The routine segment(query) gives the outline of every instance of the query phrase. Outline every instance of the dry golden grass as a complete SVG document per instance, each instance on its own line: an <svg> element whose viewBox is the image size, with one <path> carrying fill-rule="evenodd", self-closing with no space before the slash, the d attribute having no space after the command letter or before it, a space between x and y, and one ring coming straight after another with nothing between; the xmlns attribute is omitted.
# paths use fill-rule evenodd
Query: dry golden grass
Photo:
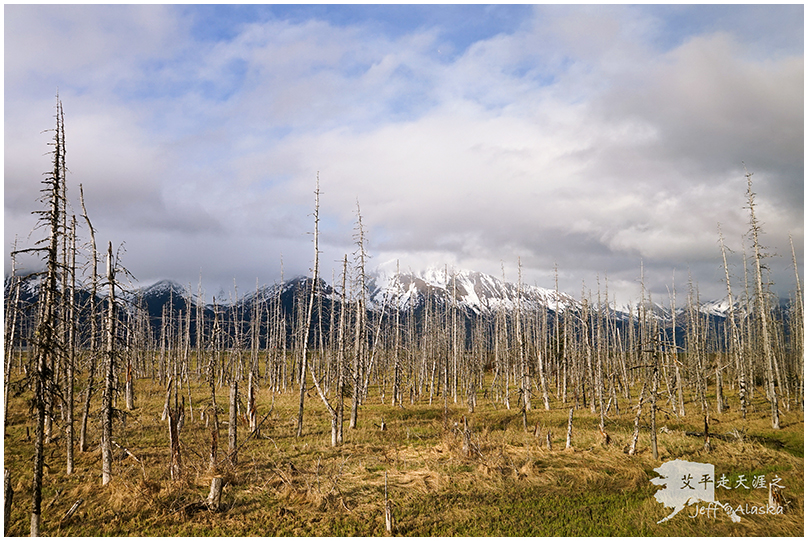
<svg viewBox="0 0 808 541"><path fill-rule="evenodd" d="M686 404L692 416L685 419L660 415L659 460L653 460L645 420L636 456L625 454L633 426L633 414L626 405L606 422L612 443L606 447L597 429L598 419L587 409L575 410L572 450L564 450L568 407L554 402L552 411L534 410L528 413L530 432L523 431L520 413L482 400L473 415L459 404L450 406L444 420L443 405L416 404L397 409L380 403L375 393L360 410L360 428L346 431L344 445L332 449L328 416L316 395L307 399L304 437L294 438L297 393L272 396L265 390L259 391L259 417L274 407L259 436L242 444L237 465L221 463L215 474L226 479L221 511L213 512L203 506L213 474L207 464L209 433L198 414L207 392L203 384L193 391L197 412L181 431L184 479L174 483L168 475L168 425L160 420L164 388L147 380L137 381L137 408L127 415L126 428L117 422L114 439L133 453L138 461L116 449L112 484L100 487L100 451L77 452L75 474L65 475L63 440L47 444L42 531L47 535L227 535L384 535L383 507L385 472L398 535L676 535L802 535L804 531L803 412L783 412L781 431L770 430L764 401L744 422L731 410L713 420L711 432L724 435L736 429L746 433L745 441L713 439L712 451L704 452L702 440L684 433L702 430L702 417L693 403ZM739 525L726 518L688 517L689 509L664 524L655 523L671 511L654 500L653 468L672 458L715 464L715 474L780 476L790 506L783 516L743 516ZM15 491L8 535L27 535L30 517L30 467L32 426L22 396L12 398L3 454ZM765 490L716 490L716 498L733 504L766 503ZM79 498L85 501L74 516L62 522L63 515ZM226 455L226 426L221 425L220 456ZM464 446L463 417L469 422L469 444ZM546 431L552 431L552 451L546 448ZM94 425L89 436L97 447L98 431ZM246 438L247 428L239 425L239 442ZM387 431L376 428L384 419ZM538 422L540 439L532 432Z"/></svg>

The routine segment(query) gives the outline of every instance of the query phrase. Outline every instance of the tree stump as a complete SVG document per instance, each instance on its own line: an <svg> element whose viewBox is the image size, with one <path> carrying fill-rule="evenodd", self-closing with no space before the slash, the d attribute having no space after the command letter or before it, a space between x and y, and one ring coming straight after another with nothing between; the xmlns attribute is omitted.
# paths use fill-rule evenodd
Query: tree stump
<svg viewBox="0 0 808 541"><path fill-rule="evenodd" d="M211 511L219 511L221 507L221 497L224 484L222 477L212 477L210 491L206 504Z"/></svg>

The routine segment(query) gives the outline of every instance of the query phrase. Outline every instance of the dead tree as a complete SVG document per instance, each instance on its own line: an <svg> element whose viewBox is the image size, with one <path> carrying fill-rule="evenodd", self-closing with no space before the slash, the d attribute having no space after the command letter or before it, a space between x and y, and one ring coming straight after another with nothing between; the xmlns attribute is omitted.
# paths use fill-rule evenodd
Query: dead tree
<svg viewBox="0 0 808 541"><path fill-rule="evenodd" d="M793 329L792 334L794 342L794 352L793 357L799 368L796 369L797 387L795 395L801 406L804 394L804 340L803 333L804 329L803 320L803 299L799 274L799 269L791 235L789 235L790 244L792 253L792 259L796 282L796 289L791 320L793 323Z"/></svg>
<svg viewBox="0 0 808 541"><path fill-rule="evenodd" d="M345 293L347 269L347 254L344 258L339 325L337 340L336 377L335 405L331 404L321 386L313 369L311 371L312 377L319 396L328 410L331 417L331 444L334 448L343 442L344 380L345 322Z"/></svg>
<svg viewBox="0 0 808 541"><path fill-rule="evenodd" d="M45 278L40 290L40 301L39 319L35 336L36 364L34 374L34 393L33 404L36 412L35 441L32 494L31 521L30 536L38 536L40 531L44 454L45 422L47 405L50 400L52 370L61 345L57 335L58 319L56 305L59 292L57 282L60 268L58 254L60 239L64 232L61 227L61 215L64 203L62 185L65 181L65 167L64 118L61 102L57 95L56 110L57 123L54 136L53 169L42 183L45 187L41 190L43 194L40 200L48 206L45 210L37 211L40 223L49 230L48 238L42 241L47 246L23 251L43 252L46 265Z"/></svg>
<svg viewBox="0 0 808 541"><path fill-rule="evenodd" d="M394 363L393 386L393 393L391 404L394 405L402 406L401 387L400 332L400 315L401 307L398 301L395 308L394 348ZM400 286L400 276L399 263L397 259L396 264L396 279L395 286L398 297Z"/></svg>
<svg viewBox="0 0 808 541"><path fill-rule="evenodd" d="M570 408L569 412L567 429L566 442L565 449L572 449L572 440L571 442L572 434L572 425L574 408Z"/></svg>
<svg viewBox="0 0 808 541"><path fill-rule="evenodd" d="M9 526L14 493L9 472L6 468L4 471L4 536L9 536Z"/></svg>
<svg viewBox="0 0 808 541"><path fill-rule="evenodd" d="M231 382L229 406L228 449L228 456L232 464L237 464L237 418L238 396L238 380L234 377Z"/></svg>
<svg viewBox="0 0 808 541"><path fill-rule="evenodd" d="M102 431L101 443L102 457L102 486L109 484L112 476L112 437L115 395L117 391L116 382L117 361L118 353L116 349L117 319L117 303L116 290L118 286L116 276L119 272L128 273L119 263L119 256L113 256L112 244L111 240L108 245L106 269L106 276L108 289L105 339L106 343L104 352L105 370L104 391L102 397L101 425Z"/></svg>
<svg viewBox="0 0 808 541"><path fill-rule="evenodd" d="M19 303L21 281L16 274L16 240L15 238L14 249L11 254L11 275L8 282L11 290L11 299L5 303L4 336L4 341L5 347L4 352L5 356L4 387L4 428L8 423L8 410L11 368L13 359L14 345L16 337Z"/></svg>
<svg viewBox="0 0 808 541"><path fill-rule="evenodd" d="M106 275L109 291L107 302L106 340L105 357L105 382L102 400L102 437L101 441L102 453L102 485L106 486L111 481L112 459L112 437L113 403L115 368L115 344L116 322L115 283L115 266L113 262L112 243L109 241L107 257L107 268Z"/></svg>
<svg viewBox="0 0 808 541"><path fill-rule="evenodd" d="M253 372L251 369L248 375L247 407L247 414L250 432L257 434L258 426L256 405L255 390L253 379Z"/></svg>
<svg viewBox="0 0 808 541"><path fill-rule="evenodd" d="M365 264L368 256L365 250L365 234L358 199L357 202L357 221L355 238L357 246L355 254L357 265L358 292L356 306L355 331L353 375L353 393L351 414L349 428L353 429L357 428L358 416L358 408L361 396L362 374L367 347L366 312L366 287Z"/></svg>
<svg viewBox="0 0 808 541"><path fill-rule="evenodd" d="M657 358L657 353L653 352L652 383L650 413L650 424L652 455L654 460L658 460L658 447L657 438L656 417L657 405L656 405L659 383L659 374Z"/></svg>
<svg viewBox="0 0 808 541"><path fill-rule="evenodd" d="M495 363L499 370L503 379L502 385L504 392L502 399L506 409L510 410L510 395L509 391L510 369L509 355L507 353L507 344L508 340L506 315L502 304L498 304L497 308L495 324ZM502 275L503 284L505 281L505 276L504 263L501 263Z"/></svg>
<svg viewBox="0 0 808 541"><path fill-rule="evenodd" d="M451 383L453 403L457 403L458 366L458 353L459 347L458 345L457 314L458 309L457 302L456 272L453 268L452 277L452 296L451 312L452 330L451 341L452 353L451 357L452 361L452 374Z"/></svg>
<svg viewBox="0 0 808 541"><path fill-rule="evenodd" d="M127 360L126 372L126 376L124 392L126 409L130 411L134 409L134 379L132 363L131 364L131 358Z"/></svg>
<svg viewBox="0 0 808 541"><path fill-rule="evenodd" d="M181 481L182 477L182 461L180 447L179 434L181 425L181 421L184 415L184 395L179 408L172 408L169 406L168 416L169 436L170 454L169 469L171 480L175 482Z"/></svg>
<svg viewBox="0 0 808 541"><path fill-rule="evenodd" d="M66 388L65 393L66 417L65 421L66 471L67 475L72 475L74 467L74 375L76 349L76 343L75 293L76 287L75 279L76 233L76 220L74 215L71 222L70 241L70 259L67 270L70 274L70 283L67 295L67 312L66 316L68 328L67 345Z"/></svg>
<svg viewBox="0 0 808 541"><path fill-rule="evenodd" d="M79 448L81 452L87 452L87 430L91 398L93 392L96 363L97 319L98 256L94 229L89 218L84 201L83 187L80 183L80 199L84 218L87 223L91 242L91 281L89 317L90 321L89 352L89 365L87 379L87 386L85 390L79 436Z"/></svg>
<svg viewBox="0 0 808 541"><path fill-rule="evenodd" d="M675 277L672 291L669 291L671 307L671 343L672 352L671 356L673 361L676 393L676 403L673 410L681 417L685 416L682 379L680 367L681 363L679 360L679 350L677 345L676 330L676 298Z"/></svg>
<svg viewBox="0 0 808 541"><path fill-rule="evenodd" d="M752 174L747 172L747 200L750 213L750 231L753 243L753 263L755 271L755 288L761 340L761 345L766 364L767 393L771 406L772 427L776 430L780 428L778 404L778 390L775 386L775 379L780 380L778 371L776 375L777 365L769 335L768 320L768 303L763 291L762 261L763 256L759 239L761 228L755 214L755 194L752 190Z"/></svg>
<svg viewBox="0 0 808 541"><path fill-rule="evenodd" d="M217 339L220 331L218 307L214 296L213 301L214 319L211 339L212 347L210 354L207 370L207 376L210 389L211 404L209 408L208 418L210 419L211 443L209 458L209 469L215 473L217 464L218 444L219 434L218 407L216 401L216 370L218 351L216 347Z"/></svg>
<svg viewBox="0 0 808 541"><path fill-rule="evenodd" d="M644 381L640 394L638 403L636 407L637 411L635 416L634 425L634 429L630 445L628 449L628 454L633 456L636 452L639 434L640 422L642 413L642 409L646 387L646 381Z"/></svg>
<svg viewBox="0 0 808 541"><path fill-rule="evenodd" d="M301 438L303 431L304 402L306 391L306 378L309 335L311 330L312 314L316 296L317 284L319 277L319 239L318 235L319 223L319 175L318 173L315 192L314 229L313 237L314 249L314 264L312 274L312 281L306 315L305 325L303 331L303 342L300 377L300 383L299 406L297 422L297 437Z"/></svg>
<svg viewBox="0 0 808 541"><path fill-rule="evenodd" d="M515 320L516 336L519 359L520 371L520 383L522 407L525 413L531 409L531 383L529 369L524 349L524 342L521 323L522 315L521 303L522 289L521 258L518 258L518 280L516 309Z"/></svg>

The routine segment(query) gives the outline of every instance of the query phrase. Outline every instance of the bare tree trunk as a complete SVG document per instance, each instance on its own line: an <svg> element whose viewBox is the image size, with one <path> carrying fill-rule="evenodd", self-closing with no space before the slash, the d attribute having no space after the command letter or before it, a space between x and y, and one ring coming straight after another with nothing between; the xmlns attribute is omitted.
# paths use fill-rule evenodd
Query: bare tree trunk
<svg viewBox="0 0 808 541"><path fill-rule="evenodd" d="M230 391L229 412L228 443L229 441L228 452L228 456L232 464L237 464L237 421L238 387L238 380L233 376L231 383Z"/></svg>
<svg viewBox="0 0 808 541"><path fill-rule="evenodd" d="M729 277L729 267L727 264L727 254L724 245L724 236L719 225L718 232L718 236L721 243L721 257L724 263L724 275L727 285L727 302L729 306L727 313L727 319L729 323L729 348L735 365L735 369L738 379L738 397L741 403L741 416L746 420L746 408L747 404L746 389L746 378L743 360L740 353L742 353L740 335L737 324L735 322L735 302L732 296L732 287Z"/></svg>
<svg viewBox="0 0 808 541"><path fill-rule="evenodd" d="M361 394L362 372L366 348L365 307L366 284L365 269L365 261L367 256L364 246L365 240L359 204L357 200L357 216L356 237L358 248L357 252L359 279L359 289L356 313L353 378L353 398L349 428L353 429L357 428L358 416L358 408Z"/></svg>
<svg viewBox="0 0 808 541"><path fill-rule="evenodd" d="M109 290L107 314L105 358L106 362L105 387L102 402L102 483L104 487L110 482L112 473L112 449L111 445L112 437L113 403L115 364L115 355L114 346L116 322L115 307L115 266L113 262L112 243L108 244L107 265L107 278Z"/></svg>
<svg viewBox="0 0 808 541"><path fill-rule="evenodd" d="M507 321L505 313L500 306L500 328L499 330L502 334L502 338L500 347L504 347L505 350L502 355L504 383L504 404L509 411L510 409L510 394L509 390L510 376L510 357L507 351L508 338L507 327ZM502 278L504 284L505 282L505 276L504 263L502 263Z"/></svg>
<svg viewBox="0 0 808 541"><path fill-rule="evenodd" d="M169 469L171 480L175 482L181 481L182 477L182 463L179 438L179 434L181 427L181 421L184 415L184 396L180 405L177 409L169 407L168 415L170 454ZM176 382L177 388L181 387L180 382Z"/></svg>
<svg viewBox="0 0 808 541"><path fill-rule="evenodd" d="M550 411L550 406L547 381L544 357L541 351L538 354L538 366L540 379L540 383L542 391L542 396L545 410Z"/></svg>
<svg viewBox="0 0 808 541"><path fill-rule="evenodd" d="M336 427L332 427L332 445L335 446L343 443L344 400L345 350L346 302L347 253L344 258L341 297L339 327L337 343L338 350L337 355L337 386L336 390L337 396L337 405L336 410L337 416L336 423ZM336 434L333 433L336 428Z"/></svg>
<svg viewBox="0 0 808 541"><path fill-rule="evenodd" d="M133 370L131 360L130 358L127 363L126 371L125 394L125 402L126 408L130 411L134 409L134 391L133 387L134 383L133 379Z"/></svg>
<svg viewBox="0 0 808 541"><path fill-rule="evenodd" d="M724 412L725 406L725 397L723 391L723 377L721 368L718 365L718 358L716 362L715 379L716 377L716 404L717 406L716 411L720 414Z"/></svg>
<svg viewBox="0 0 808 541"><path fill-rule="evenodd" d="M766 364L767 386L771 408L772 428L780 429L780 424L778 404L778 391L775 387L775 377L776 363L770 341L768 325L768 303L764 295L763 286L762 266L761 262L762 256L760 249L759 237L760 227L755 215L755 195L752 191L752 173L746 173L748 186L747 191L748 207L750 211L750 221L754 253L753 261L755 269L755 281L758 315L760 323L762 346Z"/></svg>
<svg viewBox="0 0 808 541"><path fill-rule="evenodd" d="M83 187L80 183L80 200L84 219L87 223L90 235L92 254L91 265L92 269L90 299L90 331L89 346L90 364L88 369L87 386L84 397L79 437L79 448L81 452L87 452L87 431L90 403L93 391L96 363L97 319L97 289L98 277L97 273L98 257L94 230L87 213L84 201Z"/></svg>
<svg viewBox="0 0 808 541"><path fill-rule="evenodd" d="M40 346L37 365L35 389L36 413L37 411L34 465L34 473L31 524L30 533L32 538L39 535L41 515L42 483L44 459L44 422L46 414L44 396L46 383L45 376L48 364L46 350Z"/></svg>
<svg viewBox="0 0 808 541"><path fill-rule="evenodd" d="M253 381L253 372L251 369L248 375L247 409L247 413L250 433L254 433L258 430L258 426L256 406L255 391Z"/></svg>
<svg viewBox="0 0 808 541"><path fill-rule="evenodd" d="M21 282L19 278L16 274L16 240L15 238L14 248L11 254L11 263L12 267L9 281L12 291L10 302L5 304L6 312L5 318L4 339L5 368L4 375L4 427L8 426L8 411L10 380L14 349L14 345L16 338L16 325L18 314L19 295Z"/></svg>
<svg viewBox="0 0 808 541"><path fill-rule="evenodd" d="M453 403L457 403L458 366L458 352L459 348L458 344L457 315L457 297L456 274L453 268L452 279L452 302L451 309L452 331L451 339L452 351L452 359L451 386Z"/></svg>
<svg viewBox="0 0 808 541"><path fill-rule="evenodd" d="M651 395L650 418L650 423L652 454L654 460L658 460L657 432L656 425L656 411L657 407L656 404L659 382L659 376L656 359L655 357L652 375L652 388Z"/></svg>
<svg viewBox="0 0 808 541"><path fill-rule="evenodd" d="M629 455L633 456L636 452L639 434L640 420L642 413L642 408L646 386L646 382L644 382L640 394L637 406L636 407L637 411L634 422L634 430L628 452Z"/></svg>
<svg viewBox="0 0 808 541"><path fill-rule="evenodd" d="M13 501L13 497L14 493L8 468L4 470L4 528L3 532L5 537L9 537L9 526Z"/></svg>
<svg viewBox="0 0 808 541"><path fill-rule="evenodd" d="M74 374L76 348L75 343L76 326L75 317L75 265L76 243L76 221L74 215L71 224L70 245L70 257L69 270L71 278L68 296L68 307L67 322L68 326L67 367L67 377L65 399L67 417L65 421L66 456L66 475L72 475L74 467Z"/></svg>
<svg viewBox="0 0 808 541"><path fill-rule="evenodd" d="M301 378L300 385L299 406L297 424L297 438L302 437L303 429L304 401L305 397L308 347L309 336L311 327L313 307L315 302L317 284L319 277L319 240L318 236L319 224L319 173L317 179L315 193L315 201L314 220L315 224L313 236L314 248L315 253L312 282L306 316L305 326L303 332L303 344L301 366Z"/></svg>
<svg viewBox="0 0 808 541"><path fill-rule="evenodd" d="M518 277L516 319L516 336L520 367L522 406L525 412L530 411L531 407L531 384L528 365L524 349L524 342L522 334L521 320L522 316L521 309L522 284L521 267L521 257L518 260Z"/></svg>
<svg viewBox="0 0 808 541"><path fill-rule="evenodd" d="M570 408L569 413L567 429L566 444L565 448L569 449L572 448L572 443L571 439L572 435L572 428L573 414L574 408Z"/></svg>
<svg viewBox="0 0 808 541"><path fill-rule="evenodd" d="M183 342L183 361L181 378L179 383L178 392L181 391L181 380L185 379L187 386L189 408L188 406L189 418L193 422L193 405L190 385L191 369L191 335L190 331L191 325L191 308L192 304L191 297L191 287L189 282L188 287L188 294L185 300L185 324ZM132 407L134 407L134 390L132 385Z"/></svg>
<svg viewBox="0 0 808 541"><path fill-rule="evenodd" d="M219 435L218 410L215 391L216 373L216 363L218 351L216 351L216 347L219 328L218 309L214 299L214 320L211 341L214 349L210 351L210 357L207 369L207 376L210 389L211 404L209 410L211 438L211 444L209 456L209 471L216 473Z"/></svg>
<svg viewBox="0 0 808 541"><path fill-rule="evenodd" d="M792 240L790 235L789 237L792 254L792 260L795 273L796 293L796 297L793 307L793 311L791 319L794 323L792 334L794 342L794 358L798 367L796 371L797 385L795 392L799 406L803 406L804 390L804 331L803 300L799 270Z"/></svg>
<svg viewBox="0 0 808 541"><path fill-rule="evenodd" d="M400 315L401 307L399 302L397 302L395 308L394 350L394 364L392 405L403 406L401 394L401 371L400 348ZM400 298L399 292L400 282L400 274L399 263L397 259L396 278L396 291L397 299Z"/></svg>
<svg viewBox="0 0 808 541"><path fill-rule="evenodd" d="M592 335L595 336L594 345L596 349L595 384L597 401L598 401L599 427L601 432L605 432L604 403L603 393L604 389L603 366L603 357L602 353L603 349L603 340L601 324L602 322L602 305L600 289L600 282L598 276L598 300L595 324L595 328Z"/></svg>
<svg viewBox="0 0 808 541"><path fill-rule="evenodd" d="M671 333L672 347L672 355L674 366L674 371L676 394L676 403L674 407L677 411L678 416L683 417L685 416L682 379L680 368L681 363L679 360L679 349L677 345L676 330L676 301L675 276L674 283L670 298L671 306L671 322L672 329Z"/></svg>
<svg viewBox="0 0 808 541"><path fill-rule="evenodd" d="M358 415L358 409L361 391L361 381L362 357L364 353L364 334L363 330L364 322L364 305L361 296L356 305L356 312L353 375L353 385L351 415L349 424L349 428L354 429L357 427Z"/></svg>

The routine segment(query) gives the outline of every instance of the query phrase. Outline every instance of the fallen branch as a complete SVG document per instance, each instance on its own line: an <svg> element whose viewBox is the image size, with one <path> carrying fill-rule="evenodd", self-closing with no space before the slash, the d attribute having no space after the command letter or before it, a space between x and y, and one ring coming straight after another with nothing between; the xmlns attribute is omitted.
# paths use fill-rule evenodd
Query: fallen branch
<svg viewBox="0 0 808 541"><path fill-rule="evenodd" d="M81 497L71 507L60 520L60 526L71 517L76 512L79 507L84 501Z"/></svg>
<svg viewBox="0 0 808 541"><path fill-rule="evenodd" d="M141 460L130 451L126 448L117 443L116 441L112 440L112 444L116 446L118 448L122 450L129 456L139 463L141 463Z"/></svg>
<svg viewBox="0 0 808 541"><path fill-rule="evenodd" d="M130 451L113 440L111 440L112 444L118 448L124 451L128 456L132 458L141 465L141 467L144 479L146 479L146 475L145 466L143 462L136 456Z"/></svg>

